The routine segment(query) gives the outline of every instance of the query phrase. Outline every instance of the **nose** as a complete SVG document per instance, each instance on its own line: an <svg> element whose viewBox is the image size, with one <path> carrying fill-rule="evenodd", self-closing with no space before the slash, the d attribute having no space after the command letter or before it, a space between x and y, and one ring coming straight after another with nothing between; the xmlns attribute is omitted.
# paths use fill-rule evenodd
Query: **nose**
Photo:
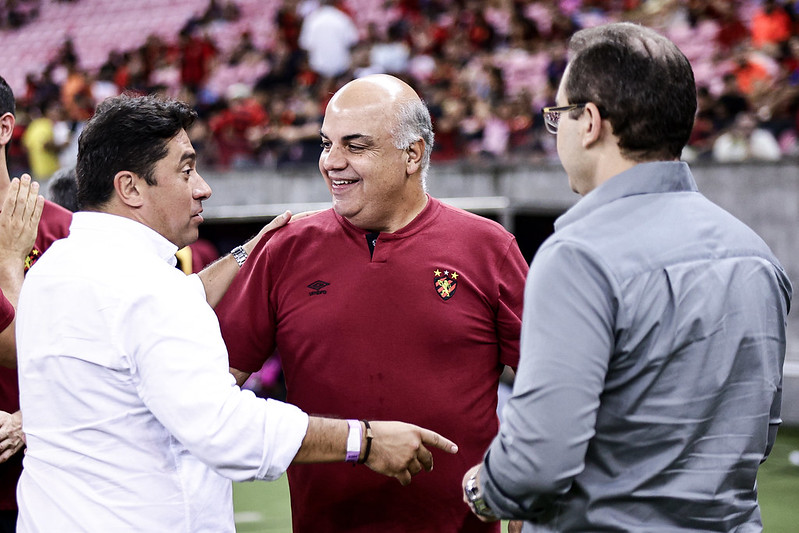
<svg viewBox="0 0 799 533"><path fill-rule="evenodd" d="M203 201L208 199L212 194L212 189L200 174L195 172L197 180L193 189L193 194L194 198Z"/></svg>
<svg viewBox="0 0 799 533"><path fill-rule="evenodd" d="M342 149L332 145L327 151L323 150L320 156L320 166L326 171L344 169L347 165L347 161Z"/></svg>

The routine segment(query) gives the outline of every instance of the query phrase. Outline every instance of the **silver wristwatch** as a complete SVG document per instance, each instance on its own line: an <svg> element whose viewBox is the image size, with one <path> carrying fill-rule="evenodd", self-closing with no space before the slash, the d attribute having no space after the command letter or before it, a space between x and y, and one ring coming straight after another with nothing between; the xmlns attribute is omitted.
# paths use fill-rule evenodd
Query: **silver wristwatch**
<svg viewBox="0 0 799 533"><path fill-rule="evenodd" d="M464 488L465 495L474 513L480 516L491 519L497 520L498 518L489 507L483 498L477 479L477 472L476 472L470 476Z"/></svg>
<svg viewBox="0 0 799 533"><path fill-rule="evenodd" d="M230 252L240 267L242 267L246 260L248 255L245 249L241 246L237 246Z"/></svg>

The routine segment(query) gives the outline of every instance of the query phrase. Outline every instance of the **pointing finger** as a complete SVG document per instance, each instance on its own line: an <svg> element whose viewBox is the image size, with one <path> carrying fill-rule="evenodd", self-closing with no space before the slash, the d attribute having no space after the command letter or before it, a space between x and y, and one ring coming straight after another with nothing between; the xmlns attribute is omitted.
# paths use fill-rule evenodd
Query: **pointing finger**
<svg viewBox="0 0 799 533"><path fill-rule="evenodd" d="M425 429L421 429L421 435L423 444L430 445L452 454L458 453L458 446L453 442L435 432Z"/></svg>

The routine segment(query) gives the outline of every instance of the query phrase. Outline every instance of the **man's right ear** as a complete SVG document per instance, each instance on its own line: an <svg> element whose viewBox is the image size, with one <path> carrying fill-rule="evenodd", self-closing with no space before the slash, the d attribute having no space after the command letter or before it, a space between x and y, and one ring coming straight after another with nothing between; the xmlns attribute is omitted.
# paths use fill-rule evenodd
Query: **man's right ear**
<svg viewBox="0 0 799 533"><path fill-rule="evenodd" d="M142 194L144 185L144 180L134 173L129 171L119 171L114 178L114 187L117 196L123 204L132 207L139 207L143 204L144 198Z"/></svg>
<svg viewBox="0 0 799 533"><path fill-rule="evenodd" d="M0 116L0 146L4 146L8 144L11 140L13 131L15 126L15 118L13 114L8 112Z"/></svg>

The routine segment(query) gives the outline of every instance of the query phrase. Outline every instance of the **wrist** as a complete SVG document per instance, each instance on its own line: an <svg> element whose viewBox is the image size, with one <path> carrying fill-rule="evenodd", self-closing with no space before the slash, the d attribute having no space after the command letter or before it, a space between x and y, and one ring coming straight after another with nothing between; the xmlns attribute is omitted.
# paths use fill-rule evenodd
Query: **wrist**
<svg viewBox="0 0 799 533"><path fill-rule="evenodd" d="M371 450L372 441L373 437L372 429L370 423L366 420L359 421L364 427L362 435L364 440L362 448L363 452L359 458L356 464L364 464L368 460Z"/></svg>
<svg viewBox="0 0 799 533"><path fill-rule="evenodd" d="M249 255L247 251L244 247L240 245L232 249L230 253L235 260L238 264L239 268L243 266Z"/></svg>
<svg viewBox="0 0 799 533"><path fill-rule="evenodd" d="M358 462L362 448L362 440L363 430L361 424L358 420L350 419L352 420L347 420L348 428L348 433L346 451L345 462L349 462L354 463Z"/></svg>
<svg viewBox="0 0 799 533"><path fill-rule="evenodd" d="M479 483L479 477L480 469L477 469L468 479L464 486L464 493L471 509L473 513L481 517L491 520L497 520L498 518L485 501L484 496Z"/></svg>

